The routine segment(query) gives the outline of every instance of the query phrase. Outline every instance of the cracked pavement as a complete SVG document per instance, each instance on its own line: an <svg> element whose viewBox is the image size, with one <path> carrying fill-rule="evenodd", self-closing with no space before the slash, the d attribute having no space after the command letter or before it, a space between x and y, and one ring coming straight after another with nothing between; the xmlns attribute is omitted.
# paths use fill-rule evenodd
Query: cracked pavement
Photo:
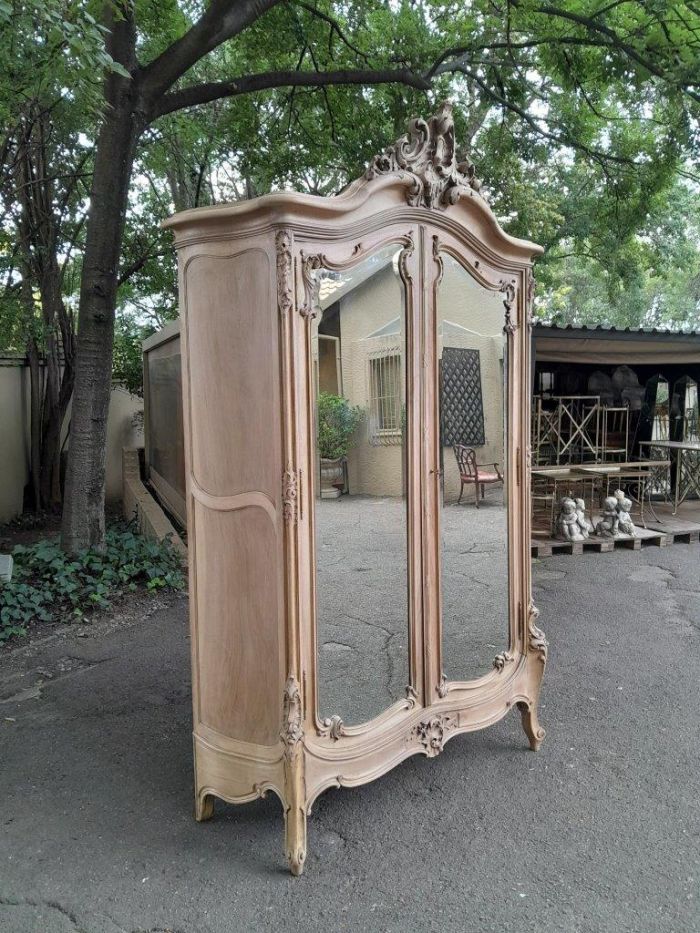
<svg viewBox="0 0 700 933"><path fill-rule="evenodd" d="M293 879L285 868L281 807L274 797L237 807L217 802L214 820L198 826L192 817L189 669L185 599L173 597L140 602L126 622L120 617L67 629L0 655L0 932L5 933L225 933L229 931L437 931L447 933L698 933L700 922L700 546L679 546L545 559L535 565L535 597L551 647L540 711L547 736L539 753L530 753L516 713L480 732L453 738L435 761L416 756L369 786L330 791L318 799L309 822L309 856L303 877Z"/></svg>

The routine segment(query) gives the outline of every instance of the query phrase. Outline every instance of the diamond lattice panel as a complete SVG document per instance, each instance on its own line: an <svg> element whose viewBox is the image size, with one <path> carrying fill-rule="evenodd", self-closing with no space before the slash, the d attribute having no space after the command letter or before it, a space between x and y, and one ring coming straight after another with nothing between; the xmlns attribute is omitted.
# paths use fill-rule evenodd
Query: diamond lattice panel
<svg viewBox="0 0 700 933"><path fill-rule="evenodd" d="M441 371L441 418L442 446L451 446L458 444L473 447L484 446L485 437L480 364L480 355L478 350L446 347L443 351Z"/></svg>

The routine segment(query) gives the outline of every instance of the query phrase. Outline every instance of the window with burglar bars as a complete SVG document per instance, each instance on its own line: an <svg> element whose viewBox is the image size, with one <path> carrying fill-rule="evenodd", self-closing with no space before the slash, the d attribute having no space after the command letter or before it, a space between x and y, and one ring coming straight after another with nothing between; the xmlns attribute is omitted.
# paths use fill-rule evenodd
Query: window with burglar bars
<svg viewBox="0 0 700 933"><path fill-rule="evenodd" d="M399 347L383 351L381 355L371 356L369 360L369 442L376 445L400 443L402 431L402 374L401 353Z"/></svg>

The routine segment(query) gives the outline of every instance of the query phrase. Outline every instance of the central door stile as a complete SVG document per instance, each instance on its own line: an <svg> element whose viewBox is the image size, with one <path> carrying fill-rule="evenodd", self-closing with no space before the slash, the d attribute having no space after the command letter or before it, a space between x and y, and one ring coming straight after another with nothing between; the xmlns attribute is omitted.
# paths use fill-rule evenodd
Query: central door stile
<svg viewBox="0 0 700 933"><path fill-rule="evenodd" d="M425 705L429 706L444 695L444 680L442 672L440 622L440 559L439 534L441 479L439 403L437 380L437 290L442 273L442 265L436 250L437 238L429 227L421 226L419 239L421 256L421 389L422 405L421 446L422 515L423 593L423 678Z"/></svg>

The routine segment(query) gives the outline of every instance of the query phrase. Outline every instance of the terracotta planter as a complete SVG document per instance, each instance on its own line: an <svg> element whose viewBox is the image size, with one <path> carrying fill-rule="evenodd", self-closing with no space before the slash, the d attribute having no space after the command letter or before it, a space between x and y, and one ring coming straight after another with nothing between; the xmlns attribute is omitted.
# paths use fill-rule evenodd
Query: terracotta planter
<svg viewBox="0 0 700 933"><path fill-rule="evenodd" d="M321 458L320 463L321 489L321 499L337 498L340 497L342 488L344 483L343 466L343 459L332 460Z"/></svg>

